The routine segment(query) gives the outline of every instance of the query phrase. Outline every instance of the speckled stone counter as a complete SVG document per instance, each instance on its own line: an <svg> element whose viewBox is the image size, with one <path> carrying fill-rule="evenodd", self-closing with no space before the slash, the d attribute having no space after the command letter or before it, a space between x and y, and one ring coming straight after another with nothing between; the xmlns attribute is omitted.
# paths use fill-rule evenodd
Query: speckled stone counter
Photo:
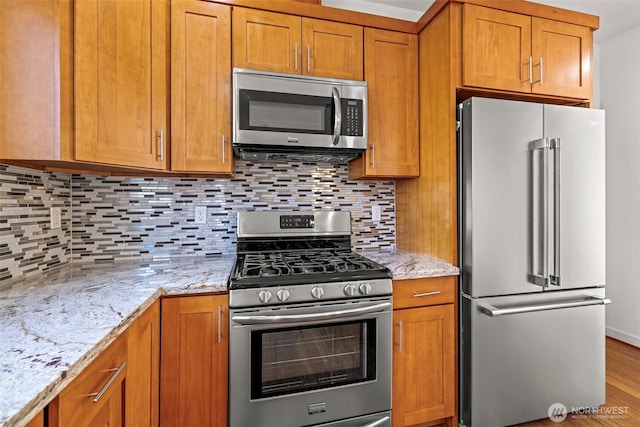
<svg viewBox="0 0 640 427"><path fill-rule="evenodd" d="M107 264L75 264L61 267L45 274L4 285L0 291L0 427L21 426L43 408L80 372L148 307L163 294L182 294L226 291L228 278L236 256L204 258L187 258L157 261L122 262Z"/></svg>
<svg viewBox="0 0 640 427"><path fill-rule="evenodd" d="M384 250L359 251L360 254L387 267L391 270L392 274L394 280L414 279L446 276L459 275L459 268L443 261L417 254L397 249L382 249Z"/></svg>

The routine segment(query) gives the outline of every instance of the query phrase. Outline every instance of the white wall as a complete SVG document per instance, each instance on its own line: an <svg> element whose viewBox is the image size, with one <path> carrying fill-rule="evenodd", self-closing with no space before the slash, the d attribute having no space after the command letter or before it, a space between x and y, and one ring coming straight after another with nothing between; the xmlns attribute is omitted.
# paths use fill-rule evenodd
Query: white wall
<svg viewBox="0 0 640 427"><path fill-rule="evenodd" d="M607 212L607 296L613 303L607 307L606 323L608 335L640 347L640 81L640 27L637 27L599 45L600 72L599 85L600 105L606 112L606 124Z"/></svg>

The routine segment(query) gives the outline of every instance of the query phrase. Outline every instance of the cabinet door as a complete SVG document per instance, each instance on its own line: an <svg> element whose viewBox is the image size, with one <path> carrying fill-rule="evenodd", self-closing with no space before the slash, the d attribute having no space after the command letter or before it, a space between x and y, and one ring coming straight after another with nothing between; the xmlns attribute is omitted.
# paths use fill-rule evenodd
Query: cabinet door
<svg viewBox="0 0 640 427"><path fill-rule="evenodd" d="M125 397L125 387L128 369L126 365L127 349L127 336L121 335L69 384L49 406L49 425L54 426L61 426L88 427L101 426L118 427L125 426L125 414L123 405Z"/></svg>
<svg viewBox="0 0 640 427"><path fill-rule="evenodd" d="M233 67L246 68L259 70L300 74L300 61L301 17L289 15L242 8L233 8L232 16Z"/></svg>
<svg viewBox="0 0 640 427"><path fill-rule="evenodd" d="M368 100L369 104L368 117L368 149L362 157L350 163L349 174L351 178L374 177L410 177L419 175L418 90L418 45L417 36L409 34L366 28L364 34L365 42L365 78L368 84Z"/></svg>
<svg viewBox="0 0 640 427"><path fill-rule="evenodd" d="M159 309L160 302L156 301L153 305L146 310L127 330L127 338L128 342L127 349L127 385L125 406L127 426L147 427L158 426L159 394L160 318Z"/></svg>
<svg viewBox="0 0 640 427"><path fill-rule="evenodd" d="M455 365L454 304L444 304L428 307L394 310L393 397L393 426L409 426L455 416Z"/></svg>
<svg viewBox="0 0 640 427"><path fill-rule="evenodd" d="M463 16L462 85L523 92L531 92L530 71L532 67L530 63L531 49L531 18L528 16L466 4L463 7Z"/></svg>
<svg viewBox="0 0 640 427"><path fill-rule="evenodd" d="M26 424L26 427L45 427L44 414L44 410L43 410L39 412Z"/></svg>
<svg viewBox="0 0 640 427"><path fill-rule="evenodd" d="M228 312L227 295L209 295L202 296L167 298L162 300L161 392L160 421L161 427L182 426L218 427L227 425L227 420Z"/></svg>
<svg viewBox="0 0 640 427"><path fill-rule="evenodd" d="M592 31L586 27L540 18L532 18L532 53L534 64L534 83L531 90L535 93L589 99L592 94L591 72L592 60Z"/></svg>
<svg viewBox="0 0 640 427"><path fill-rule="evenodd" d="M75 2L75 152L76 160L147 168L166 169L165 155L159 135L167 131L168 46L167 42L169 10L168 0L97 0Z"/></svg>
<svg viewBox="0 0 640 427"><path fill-rule="evenodd" d="M231 7L193 0L181 1L173 0L171 4L171 39L172 70L171 105L172 116L171 147L171 169L175 171L223 173L230 174L232 170L230 123L231 102L230 98L231 48Z"/></svg>
<svg viewBox="0 0 640 427"><path fill-rule="evenodd" d="M303 74L354 80L363 80L363 28L359 26L314 19L302 18L302 70Z"/></svg>

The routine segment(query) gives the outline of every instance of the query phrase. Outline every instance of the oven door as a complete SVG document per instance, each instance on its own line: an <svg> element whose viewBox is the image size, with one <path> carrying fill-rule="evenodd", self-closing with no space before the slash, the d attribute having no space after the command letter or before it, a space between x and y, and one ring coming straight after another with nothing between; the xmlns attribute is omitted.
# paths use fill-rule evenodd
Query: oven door
<svg viewBox="0 0 640 427"><path fill-rule="evenodd" d="M309 426L387 411L391 409L391 388L392 318L390 298L374 298L355 302L295 305L284 307L230 310L230 337L229 372L230 426L293 427Z"/></svg>

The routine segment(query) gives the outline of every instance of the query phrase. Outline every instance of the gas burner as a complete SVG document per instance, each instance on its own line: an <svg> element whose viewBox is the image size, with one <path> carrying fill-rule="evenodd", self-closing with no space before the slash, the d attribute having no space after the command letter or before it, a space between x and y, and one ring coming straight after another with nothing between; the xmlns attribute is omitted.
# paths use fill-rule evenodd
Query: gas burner
<svg viewBox="0 0 640 427"><path fill-rule="evenodd" d="M350 237L350 215L346 212L320 212L313 213L314 221L306 221L310 213L274 212L243 212L238 214L238 239L236 264L229 278L230 298L235 305L242 290L247 292L248 304L260 295L262 303L279 304L326 298L353 298L368 294L371 283L380 290L374 290L372 295L389 294L391 276L388 269L352 251ZM312 295L307 288L316 284L331 284L330 288L316 290ZM366 293L353 292L365 284ZM272 292L265 288L280 287ZM294 228L288 224L298 224Z"/></svg>

